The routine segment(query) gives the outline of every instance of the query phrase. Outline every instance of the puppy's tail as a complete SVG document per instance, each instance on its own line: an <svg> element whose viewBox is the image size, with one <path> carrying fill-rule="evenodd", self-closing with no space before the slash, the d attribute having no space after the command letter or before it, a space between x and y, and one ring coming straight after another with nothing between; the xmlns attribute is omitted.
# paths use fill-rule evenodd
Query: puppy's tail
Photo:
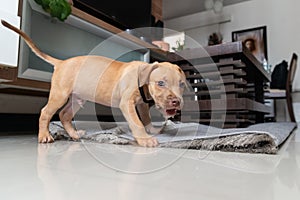
<svg viewBox="0 0 300 200"><path fill-rule="evenodd" d="M39 50L28 35L19 29L15 27L7 22L3 20L1 20L2 25L12 30L17 33L22 37L23 37L25 41L27 44L36 55L47 62L53 65L55 65L60 62L61 62L61 60L54 58L46 54Z"/></svg>

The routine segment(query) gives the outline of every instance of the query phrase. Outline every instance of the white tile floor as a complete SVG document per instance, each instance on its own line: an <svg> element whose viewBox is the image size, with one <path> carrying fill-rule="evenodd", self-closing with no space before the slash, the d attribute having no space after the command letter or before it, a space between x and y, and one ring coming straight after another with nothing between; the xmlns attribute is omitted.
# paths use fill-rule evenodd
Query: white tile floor
<svg viewBox="0 0 300 200"><path fill-rule="evenodd" d="M0 136L0 200L41 200L45 199L58 200L75 200L83 199L87 200L100 199L145 200L149 199L166 200L201 199L210 200L298 200L300 196L300 129L290 138L277 155L267 155L200 151L192 150L166 149L146 149L138 147L109 145L77 142L57 141L52 144L38 145L36 136Z"/></svg>

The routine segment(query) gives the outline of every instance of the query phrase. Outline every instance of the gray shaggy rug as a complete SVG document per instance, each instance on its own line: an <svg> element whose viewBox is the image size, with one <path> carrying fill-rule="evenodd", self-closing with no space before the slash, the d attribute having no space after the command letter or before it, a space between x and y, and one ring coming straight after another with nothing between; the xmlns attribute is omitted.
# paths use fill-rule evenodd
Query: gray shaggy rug
<svg viewBox="0 0 300 200"><path fill-rule="evenodd" d="M195 123L175 123L171 121L167 121L164 125L164 128L162 133L155 136L159 142L159 147L178 148L199 149L216 151L239 152L255 153L276 154L280 147L296 127L295 123L288 122L255 124L246 128L222 129ZM77 121L73 124L78 131L82 129L86 131L85 135L81 137L81 140L87 140L101 143L105 143L127 145L136 145L128 127L127 123L97 122ZM51 122L49 128L50 132L55 140L64 139L70 139L64 130L60 122ZM157 123L156 126L162 125L162 123Z"/></svg>

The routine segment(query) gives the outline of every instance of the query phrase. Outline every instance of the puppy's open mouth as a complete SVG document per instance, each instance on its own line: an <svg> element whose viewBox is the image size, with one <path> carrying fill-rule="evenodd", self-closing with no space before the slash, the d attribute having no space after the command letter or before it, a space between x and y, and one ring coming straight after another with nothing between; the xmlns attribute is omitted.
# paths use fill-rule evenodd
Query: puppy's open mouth
<svg viewBox="0 0 300 200"><path fill-rule="evenodd" d="M174 109L168 109L166 110L166 114L169 116L175 116L177 112L177 109L173 108Z"/></svg>
<svg viewBox="0 0 300 200"><path fill-rule="evenodd" d="M175 116L180 109L180 108L175 107L171 108L173 107L169 108L171 107L168 108L161 106L157 104L156 105L156 109L160 111L163 115L165 118L170 118Z"/></svg>

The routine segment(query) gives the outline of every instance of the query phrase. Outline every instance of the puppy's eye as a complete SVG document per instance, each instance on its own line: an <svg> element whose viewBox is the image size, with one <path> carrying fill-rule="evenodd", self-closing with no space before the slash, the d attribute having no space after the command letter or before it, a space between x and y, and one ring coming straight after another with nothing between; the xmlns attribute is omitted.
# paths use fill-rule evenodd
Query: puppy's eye
<svg viewBox="0 0 300 200"><path fill-rule="evenodd" d="M163 81L158 81L157 84L158 86L163 87L167 84Z"/></svg>
<svg viewBox="0 0 300 200"><path fill-rule="evenodd" d="M180 82L179 85L180 88L185 88L185 83L184 82Z"/></svg>

